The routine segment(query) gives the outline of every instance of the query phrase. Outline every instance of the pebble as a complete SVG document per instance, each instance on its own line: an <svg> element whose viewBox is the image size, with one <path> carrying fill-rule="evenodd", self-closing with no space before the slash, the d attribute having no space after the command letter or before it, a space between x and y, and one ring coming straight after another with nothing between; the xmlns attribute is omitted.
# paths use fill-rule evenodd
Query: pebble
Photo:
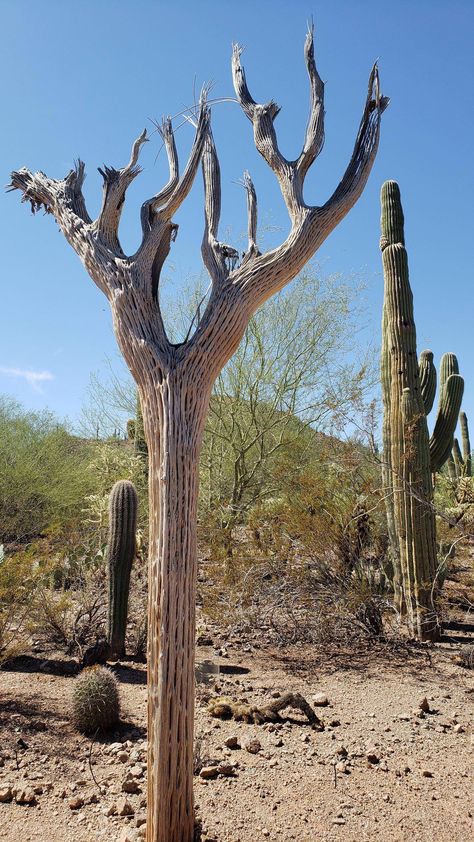
<svg viewBox="0 0 474 842"><path fill-rule="evenodd" d="M33 789L27 788L18 790L16 794L15 799L16 803L20 805L32 805L36 804L36 798Z"/></svg>
<svg viewBox="0 0 474 842"><path fill-rule="evenodd" d="M117 812L119 816L126 816L133 815L135 811L132 805L124 798L122 798L117 801Z"/></svg>
<svg viewBox="0 0 474 842"><path fill-rule="evenodd" d="M219 770L218 766L208 766L201 769L199 774L201 778L206 779L204 780L216 778L219 774Z"/></svg>
<svg viewBox="0 0 474 842"><path fill-rule="evenodd" d="M11 786L4 786L0 788L0 803L10 803L13 799L13 794Z"/></svg>
<svg viewBox="0 0 474 842"><path fill-rule="evenodd" d="M323 707L328 705L329 701L327 695L323 693L319 693L314 696L312 700L314 705L317 706Z"/></svg>
<svg viewBox="0 0 474 842"><path fill-rule="evenodd" d="M76 796L69 800L68 805L71 810L77 810L83 807L84 805L84 799L78 796Z"/></svg>
<svg viewBox="0 0 474 842"><path fill-rule="evenodd" d="M260 752L262 748L260 741L257 739L253 739L243 744L246 751L252 754L256 754Z"/></svg>
<svg viewBox="0 0 474 842"><path fill-rule="evenodd" d="M224 742L225 746L230 749L236 749L240 748L240 747L237 736L229 736Z"/></svg>
<svg viewBox="0 0 474 842"><path fill-rule="evenodd" d="M133 778L126 778L123 782L121 787L122 791L128 794L135 794L140 792L140 789L137 780Z"/></svg>

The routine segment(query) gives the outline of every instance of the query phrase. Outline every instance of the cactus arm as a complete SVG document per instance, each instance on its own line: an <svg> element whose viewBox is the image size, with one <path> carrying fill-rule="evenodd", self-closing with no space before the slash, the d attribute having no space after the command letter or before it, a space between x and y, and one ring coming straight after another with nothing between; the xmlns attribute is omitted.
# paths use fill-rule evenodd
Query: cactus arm
<svg viewBox="0 0 474 842"><path fill-rule="evenodd" d="M446 380L440 396L440 400L436 422L429 444L432 474L438 472L446 461L451 451L464 389L464 379L458 374L451 374Z"/></svg>
<svg viewBox="0 0 474 842"><path fill-rule="evenodd" d="M472 469L471 446L470 442L468 420L465 412L461 412L459 417L461 429L462 441L462 451L463 475L467 477L472 477Z"/></svg>
<svg viewBox="0 0 474 842"><path fill-rule="evenodd" d="M425 350L420 354L419 363L419 370L420 388L425 410L425 414L429 415L433 406L436 392L436 382L437 380L436 369L433 362L433 353L429 350Z"/></svg>
<svg viewBox="0 0 474 842"><path fill-rule="evenodd" d="M451 453L451 457L453 461L455 469L455 478L459 478L463 473L464 467L464 463L459 443L457 438L454 438L452 451Z"/></svg>
<svg viewBox="0 0 474 842"><path fill-rule="evenodd" d="M456 438L454 439L453 448L449 455L446 462L450 479L454 482L456 482L458 478L459 474L459 470L456 455L455 456L456 448L456 444L459 449L459 445Z"/></svg>

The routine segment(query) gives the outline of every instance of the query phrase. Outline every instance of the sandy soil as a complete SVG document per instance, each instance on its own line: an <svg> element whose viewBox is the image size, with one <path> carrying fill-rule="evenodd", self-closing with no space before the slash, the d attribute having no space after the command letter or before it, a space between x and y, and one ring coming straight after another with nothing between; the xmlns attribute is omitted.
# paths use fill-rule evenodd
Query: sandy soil
<svg viewBox="0 0 474 842"><path fill-rule="evenodd" d="M211 685L197 685L196 752L198 767L222 766L234 774L208 779L195 775L196 808L203 825L202 839L217 842L255 842L260 839L308 841L319 840L366 840L464 842L473 834L473 738L474 672L454 664L450 646L389 648L380 646L367 652L325 652L310 648L246 653L228 643L226 658L218 658L212 648L199 648L199 658L222 664L227 673L211 677ZM96 839L138 840L144 833L146 800L145 733L146 695L144 666L125 664L117 668L123 703L123 723L117 732L94 742L73 732L67 715L74 677L60 675L55 664L36 657L0 673L0 801L0 838L25 842L89 842ZM301 693L311 703L315 694L327 694L329 706L316 708L325 723L324 732L313 731L302 715L288 710L288 719L280 724L257 725L212 719L205 708L208 697L218 692L258 704L288 690ZM419 703L426 695L432 713L420 714ZM224 743L236 736L239 748L229 749ZM31 805L16 802L35 798Z"/></svg>

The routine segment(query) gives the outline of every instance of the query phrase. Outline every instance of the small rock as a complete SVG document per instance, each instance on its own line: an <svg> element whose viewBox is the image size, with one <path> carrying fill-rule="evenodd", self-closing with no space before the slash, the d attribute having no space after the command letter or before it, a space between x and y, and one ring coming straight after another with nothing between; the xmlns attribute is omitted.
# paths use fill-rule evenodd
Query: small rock
<svg viewBox="0 0 474 842"><path fill-rule="evenodd" d="M78 796L76 796L69 800L68 805L71 810L77 810L83 807L84 805L84 799Z"/></svg>
<svg viewBox="0 0 474 842"><path fill-rule="evenodd" d="M240 747L237 736L231 736L226 739L224 743L227 748L232 749L239 749Z"/></svg>
<svg viewBox="0 0 474 842"><path fill-rule="evenodd" d="M427 778L431 778L434 776L432 771L426 769L422 771L422 776Z"/></svg>
<svg viewBox="0 0 474 842"><path fill-rule="evenodd" d="M253 739L244 744L244 747L246 751L252 754L256 754L260 752L262 748L260 741L257 739Z"/></svg>
<svg viewBox="0 0 474 842"><path fill-rule="evenodd" d="M374 752L370 750L366 752L366 758L369 764L375 765L379 763L380 759L378 755Z"/></svg>
<svg viewBox="0 0 474 842"><path fill-rule="evenodd" d="M129 755L128 752L124 751L119 751L116 756L119 761L123 763L127 763L129 759Z"/></svg>
<svg viewBox="0 0 474 842"><path fill-rule="evenodd" d="M137 836L135 832L129 828L123 828L118 838L118 842L136 842Z"/></svg>
<svg viewBox="0 0 474 842"><path fill-rule="evenodd" d="M430 706L426 696L425 696L420 699L418 706L419 709L421 710L425 713L429 713L430 711Z"/></svg>
<svg viewBox="0 0 474 842"><path fill-rule="evenodd" d="M121 789L122 791L128 794L136 794L140 792L139 784L136 779L132 778L128 778L123 781Z"/></svg>
<svg viewBox="0 0 474 842"><path fill-rule="evenodd" d="M106 817L110 817L118 814L116 813L118 812L116 803L112 803L111 805L104 810L104 814Z"/></svg>
<svg viewBox="0 0 474 842"><path fill-rule="evenodd" d="M344 825L346 824L346 820L344 818L340 817L337 817L332 820L332 824L335 825Z"/></svg>
<svg viewBox="0 0 474 842"><path fill-rule="evenodd" d="M139 778L143 777L143 767L138 765L135 765L130 768L129 773L129 774L135 778Z"/></svg>
<svg viewBox="0 0 474 842"><path fill-rule="evenodd" d="M4 786L0 788L0 803L10 803L13 799L13 794L11 786Z"/></svg>
<svg viewBox="0 0 474 842"><path fill-rule="evenodd" d="M236 771L234 763L230 763L223 761L218 766L218 773L221 775L230 777L235 775L235 771Z"/></svg>
<svg viewBox="0 0 474 842"><path fill-rule="evenodd" d="M334 728L335 727L339 727L341 724L340 720L336 719L333 719L329 721L329 726Z"/></svg>
<svg viewBox="0 0 474 842"><path fill-rule="evenodd" d="M212 779L218 777L219 771L218 766L208 766L202 768L199 773L201 778L206 779Z"/></svg>
<svg viewBox="0 0 474 842"><path fill-rule="evenodd" d="M323 707L328 705L329 701L327 695L323 693L319 693L314 696L312 700L314 705L317 706Z"/></svg>
<svg viewBox="0 0 474 842"><path fill-rule="evenodd" d="M453 731L455 733L464 733L465 731L465 729L463 725L459 723L454 726Z"/></svg>
<svg viewBox="0 0 474 842"><path fill-rule="evenodd" d="M350 774L350 770L345 761L340 761L335 764L336 773L337 772L338 772L342 774Z"/></svg>
<svg viewBox="0 0 474 842"><path fill-rule="evenodd" d="M17 804L22 805L32 805L36 804L36 798L33 789L27 788L19 790L16 794L15 800Z"/></svg>
<svg viewBox="0 0 474 842"><path fill-rule="evenodd" d="M122 798L117 801L117 812L119 816L129 816L134 814L134 809L132 805L124 798Z"/></svg>

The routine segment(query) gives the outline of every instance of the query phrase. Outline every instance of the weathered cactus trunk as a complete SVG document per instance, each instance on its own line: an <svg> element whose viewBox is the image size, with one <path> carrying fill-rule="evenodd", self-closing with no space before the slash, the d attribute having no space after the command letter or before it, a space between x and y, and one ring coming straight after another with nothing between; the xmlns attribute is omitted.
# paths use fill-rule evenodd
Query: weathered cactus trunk
<svg viewBox="0 0 474 842"><path fill-rule="evenodd" d="M384 295L382 371L384 410L384 483L386 487L387 513L393 548L394 559L399 560L399 568L394 570L395 596L399 606L404 601L410 632L422 639L433 639L437 633L437 620L434 608L437 555L434 512L432 506L432 484L429 451L429 435L421 390L416 350L416 332L413 314L413 299L409 281L407 255L404 243L403 216L398 185L394 182L386 182L382 188L381 245L385 285Z"/></svg>
<svg viewBox="0 0 474 842"><path fill-rule="evenodd" d="M117 482L111 491L109 503L109 535L107 551L109 593L108 610L108 623L107 638L113 656L122 657L125 652L125 643L131 570L136 548L137 496L133 483L123 480Z"/></svg>
<svg viewBox="0 0 474 842"><path fill-rule="evenodd" d="M152 809L148 812L147 839L174 842L193 839L194 833L193 786L194 655L197 564L196 522L199 476L199 457L212 382L210 377L203 381L197 371L187 371L183 368L168 373L159 389L148 390L142 404L149 448L150 469L149 473L150 517L148 640L148 681L155 691L148 704L148 796Z"/></svg>

